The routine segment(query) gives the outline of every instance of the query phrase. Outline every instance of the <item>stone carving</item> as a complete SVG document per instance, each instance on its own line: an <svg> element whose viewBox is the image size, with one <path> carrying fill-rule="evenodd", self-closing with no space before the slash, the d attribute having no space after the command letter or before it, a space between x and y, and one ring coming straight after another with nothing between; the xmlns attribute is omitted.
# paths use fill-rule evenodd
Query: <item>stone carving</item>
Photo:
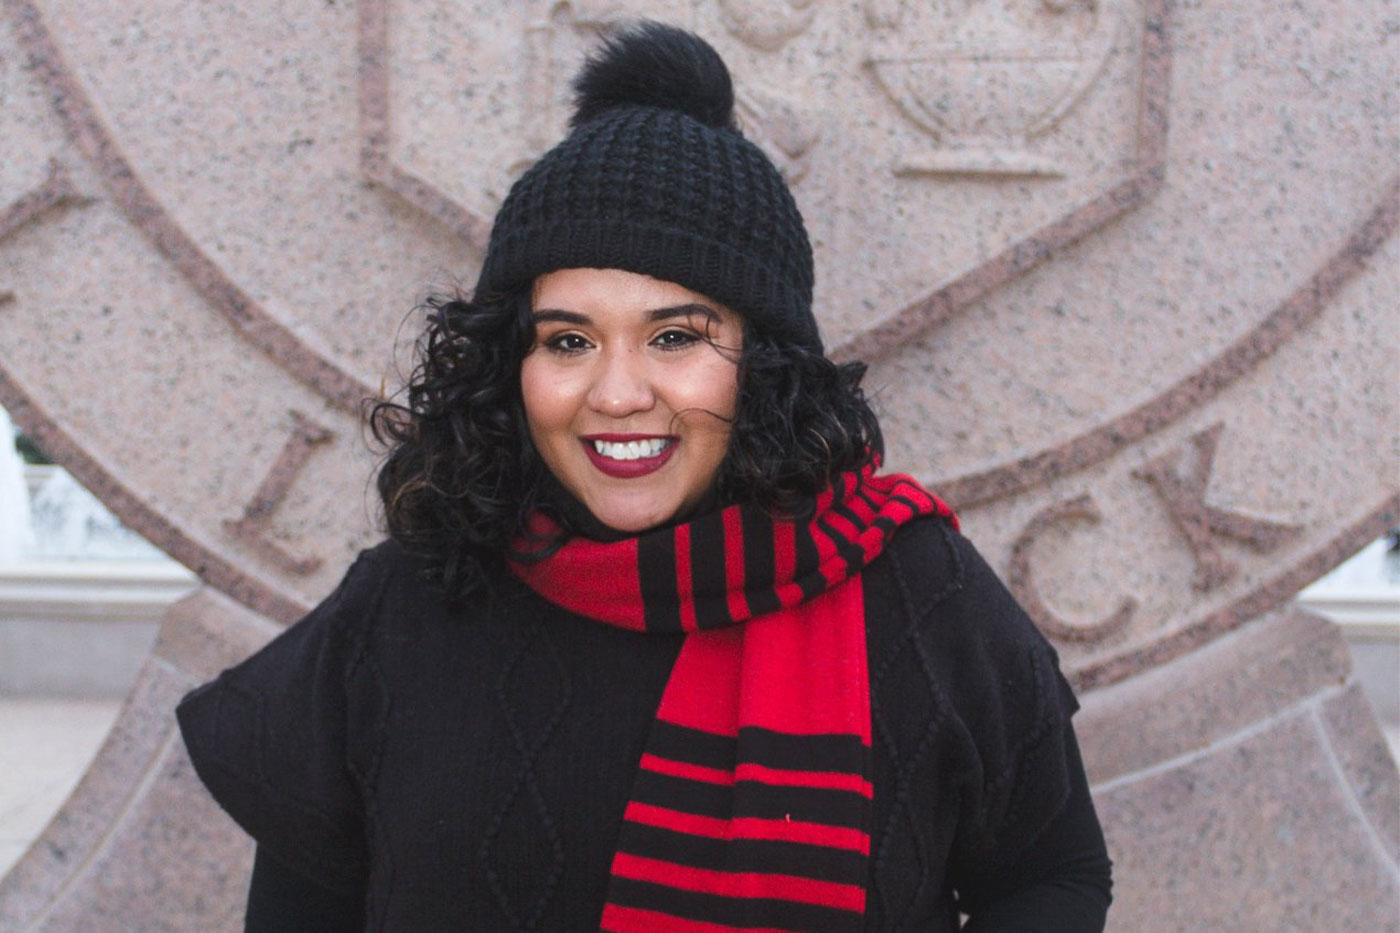
<svg viewBox="0 0 1400 933"><path fill-rule="evenodd" d="M875 36L868 62L882 88L902 113L940 145L932 154L900 155L894 171L904 174L1057 175L1063 171L1053 158L1036 152L1031 141L1049 131L1075 106L1101 72L1120 34L1121 13L1115 0L982 0L907 5L893 0L866 0L867 19Z"/></svg>
<svg viewBox="0 0 1400 933"><path fill-rule="evenodd" d="M239 519L225 521L224 526L228 533L247 544L266 561L301 576L309 575L321 566L322 558L315 556L297 557L268 535L270 520L287 495L293 482L311 457L314 448L331 440L334 435L332 431L317 424L299 412L291 411L294 430Z"/></svg>
<svg viewBox="0 0 1400 933"><path fill-rule="evenodd" d="M0 208L0 283L15 295L0 317L0 399L21 426L130 524L199 573L209 586L173 613L119 727L70 809L0 887L0 928L145 928L153 910L181 929L234 927L249 853L194 788L168 718L174 696L257 645L329 590L356 548L374 539L355 415L370 386L398 383L386 348L412 338L403 316L425 288L473 281L489 214L516 171L562 130L566 79L587 40L620 16L649 15L706 30L734 67L741 120L793 179L818 254L818 312L834 354L873 362L866 382L885 419L890 467L916 473L956 505L969 533L1051 634L1086 707L1081 733L1120 867L1115 918L1126 929L1235 928L1249 910L1287 901L1301 918L1346 903L1388 904L1400 874L1375 852L1393 851L1394 767L1363 734L1341 647L1287 607L1294 592L1400 519L1395 477L1393 363L1400 185L1393 167L1383 3L1364 0L1337 18L1285 5L1171 4L1161 0L988 0L827 4L750 0L482 3L203 4L194 19L65 0L0 0L0 141L0 186L31 194ZM1232 841L1193 837L1189 864L1245 866L1206 913L1159 922L1150 894L1172 867L1172 832L1230 804L1247 787L1253 810L1231 810ZM1269 879L1299 878L1270 846L1248 846L1264 814L1308 811L1345 838L1351 888L1318 871L1280 893ZM958 120L921 124L893 104L871 59L905 64L900 92L965 91L971 73L1029 90L1005 107L995 96L949 97ZM980 149L1059 174L895 174L883 168ZM1256 750L1344 763L1269 798ZM1267 554L1220 539L1219 528L1263 533L1283 519L1301 529ZM1233 38L1246 33L1297 67L1281 68ZM996 59L1036 38L1055 55ZM1269 520L1230 516L1231 502L1258 502ZM63 172L42 180L48 154L61 153Z"/></svg>
<svg viewBox="0 0 1400 933"><path fill-rule="evenodd" d="M736 108L740 125L749 138L766 150L778 166L789 185L795 186L807 175L809 164L808 158L821 136L820 128L800 112L795 104L774 93L759 88L741 86L736 91Z"/></svg>
<svg viewBox="0 0 1400 933"><path fill-rule="evenodd" d="M68 203L77 203L86 200L73 184L65 167L56 159L50 159L46 179L37 187L16 199L0 211L0 242L19 229L46 213ZM13 301L15 296L0 285L0 305Z"/></svg>
<svg viewBox="0 0 1400 933"><path fill-rule="evenodd" d="M754 0L716 0L724 26L734 35L753 47L770 52L779 50L790 40L806 31L811 26L815 12L815 0L780 0L765 2Z"/></svg>
<svg viewBox="0 0 1400 933"><path fill-rule="evenodd" d="M1400 522L1400 496L1394 496L1356 522L1351 523L1277 572L1267 575L1254 586L1244 590L1217 608L1208 607L1190 614L1166 631L1132 650L1115 653L1076 668L1070 678L1077 689L1085 692L1117 683L1186 657L1193 651L1267 613L1282 609L1302 588L1353 554L1358 549L1355 542L1374 540Z"/></svg>
<svg viewBox="0 0 1400 933"><path fill-rule="evenodd" d="M1101 519L1101 515L1091 496L1084 494L1069 500L1051 505L1036 514L1018 536L1012 546L1007 573L1007 584L1031 617L1046 635L1056 640L1074 642L1095 642L1106 638L1121 630L1131 619L1139 603L1134 597L1124 597L1117 608L1107 617L1092 623L1073 623L1063 619L1046 605L1035 583L1031 566L1031 549L1038 538L1051 526L1068 521L1081 521L1096 525Z"/></svg>
<svg viewBox="0 0 1400 933"><path fill-rule="evenodd" d="M395 156L391 137L390 28L388 0L369 0L357 6L360 61L358 72L360 108L361 168L366 177L470 243L480 256L486 246L490 228L490 217L509 182L522 173L545 148L560 137L566 128L569 94L568 81L593 39L618 23L641 16L645 11L610 0L537 0L519 5L522 20L519 50L510 73L518 88L517 120L510 127L499 126L499 113L492 116L496 131L511 129L515 138L506 138L516 151L505 160L505 168L475 209L424 175L403 165ZM677 20L677 9L669 14L653 11L650 15Z"/></svg>
<svg viewBox="0 0 1400 933"><path fill-rule="evenodd" d="M14 200L0 211L0 240L51 210L66 204L87 201L73 183L65 166L58 159L50 159L46 177L39 186Z"/></svg>
<svg viewBox="0 0 1400 933"><path fill-rule="evenodd" d="M1229 580L1236 572L1235 566L1223 556L1215 540L1216 536L1225 536L1248 544L1257 550L1266 553L1299 536L1301 527L1248 516L1207 505L1205 499L1223 424L1217 423L1191 437L1198 461L1191 476L1184 478L1176 471L1180 452L1175 451L1153 459L1134 474L1150 484L1166 504L1176 525L1188 542L1197 565L1194 585L1200 590L1210 590Z"/></svg>
<svg viewBox="0 0 1400 933"><path fill-rule="evenodd" d="M1064 443L985 470L954 476L938 485L944 496L961 507L968 507L1015 494L1095 464L1200 408L1262 364L1325 310L1338 293L1362 271L1400 225L1400 180L1392 180L1382 192L1379 201L1340 249L1249 332L1212 359L1149 400Z"/></svg>
<svg viewBox="0 0 1400 933"><path fill-rule="evenodd" d="M260 306L219 268L179 225L131 166L82 86L66 65L57 45L33 3L11 0L12 18L20 44L28 54L33 71L49 90L57 115L85 157L101 176L109 195L131 222L190 282L211 306L221 313L252 343L313 389L347 411L357 411L359 400L367 395L366 387L334 362L314 351Z"/></svg>
<svg viewBox="0 0 1400 933"><path fill-rule="evenodd" d="M835 342L832 353L835 358L877 359L902 346L922 332L941 325L957 313L1008 282L1030 273L1060 250L1065 249L1124 214L1143 206L1160 190L1165 180L1172 54L1166 31L1166 0L1144 0L1132 169L1125 178L1117 178L1043 225L1010 242L926 294L887 315L864 323L858 330ZM866 4L865 17L873 30L891 30L898 8Z"/></svg>
<svg viewBox="0 0 1400 933"><path fill-rule="evenodd" d="M490 230L490 220L459 204L430 182L400 166L390 152L390 96L388 54L388 0L365 0L357 5L360 62L358 72L359 97L360 168L366 178L407 202L480 250L484 250Z"/></svg>
<svg viewBox="0 0 1400 933"><path fill-rule="evenodd" d="M567 119L570 111L568 82L586 50L599 35L630 17L616 3L554 2L545 15L539 17L526 27L525 61L521 70L522 111L527 117L522 123L523 136L529 143L529 155L510 166L509 173L512 178L523 172L536 157L561 137L567 128Z"/></svg>

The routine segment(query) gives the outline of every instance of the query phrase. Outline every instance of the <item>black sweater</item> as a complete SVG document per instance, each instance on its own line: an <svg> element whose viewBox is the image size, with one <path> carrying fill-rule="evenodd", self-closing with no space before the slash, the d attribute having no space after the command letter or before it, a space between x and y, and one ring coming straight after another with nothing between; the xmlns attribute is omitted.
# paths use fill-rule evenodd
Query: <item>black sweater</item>
<svg viewBox="0 0 1400 933"><path fill-rule="evenodd" d="M178 715L196 769L218 801L260 843L248 921L251 929L295 928L297 910L312 910L322 930L333 914L349 927L397 930L597 930L617 831L646 735L679 645L679 637L628 632L567 614L510 579L470 606L450 606L424 580L422 567L394 544L363 553L332 597L256 655L185 698ZM1069 722L1075 704L1050 649L969 543L938 521L919 521L900 531L892 546L866 569L864 583L874 726L874 813L867 918L870 930L955 930L960 909L980 930L1099 930L1108 904L1109 865Z"/></svg>

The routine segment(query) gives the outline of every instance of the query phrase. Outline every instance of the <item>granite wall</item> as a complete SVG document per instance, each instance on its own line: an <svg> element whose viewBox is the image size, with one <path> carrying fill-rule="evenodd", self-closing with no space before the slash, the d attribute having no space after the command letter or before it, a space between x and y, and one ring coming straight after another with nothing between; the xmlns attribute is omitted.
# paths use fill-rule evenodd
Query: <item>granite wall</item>
<svg viewBox="0 0 1400 933"><path fill-rule="evenodd" d="M423 293L473 281L490 217L514 176L563 131L566 82L585 46L619 17L643 14L695 27L719 46L735 72L742 123L790 178L818 252L818 315L836 356L866 358L895 468L916 472L959 508L966 528L1054 641L1084 700L1079 726L1119 874L1113 929L1400 929L1400 779L1352 677L1336 628L1290 605L1300 588L1400 520L1400 395L1397 390L1400 186L1400 23L1388 1L1205 4L1183 0L970 0L955 5L883 0L693 0L542 2L332 0L311 4L2 0L0 21L0 405L124 519L199 574L207 586L173 610L112 737L57 820L0 886L0 929L236 929L251 847L196 787L170 714L181 691L247 653L327 591L356 550L375 538L359 401L397 383Z"/></svg>

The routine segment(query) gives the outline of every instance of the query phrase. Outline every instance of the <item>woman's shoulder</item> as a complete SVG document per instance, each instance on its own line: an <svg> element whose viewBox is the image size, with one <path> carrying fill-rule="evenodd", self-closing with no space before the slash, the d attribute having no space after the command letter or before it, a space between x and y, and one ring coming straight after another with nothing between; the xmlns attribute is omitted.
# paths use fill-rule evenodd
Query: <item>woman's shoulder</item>
<svg viewBox="0 0 1400 933"><path fill-rule="evenodd" d="M199 702L212 703L205 695L260 697L298 692L313 682L341 683L363 661L378 619L395 611L394 604L413 597L422 564L391 539L362 550L350 564L335 587L311 609L247 659L221 673L217 679L190 693L181 709L193 709Z"/></svg>
<svg viewBox="0 0 1400 933"><path fill-rule="evenodd" d="M875 567L871 587L889 592L882 594L882 602L897 604L900 616L939 641L1017 652L1028 649L1051 651L1049 645L975 544L946 520L930 516L902 526L887 551L887 559Z"/></svg>
<svg viewBox="0 0 1400 933"><path fill-rule="evenodd" d="M427 562L421 557L414 554L393 538L386 538L361 550L346 570L343 585L349 584L361 587L381 587L393 585L412 586L414 582L425 580L428 569Z"/></svg>
<svg viewBox="0 0 1400 933"><path fill-rule="evenodd" d="M872 569L885 571L910 603L919 606L931 606L949 597L964 585L967 569L967 551L974 549L949 520L930 514L900 526L885 550L883 557Z"/></svg>
<svg viewBox="0 0 1400 933"><path fill-rule="evenodd" d="M1034 733L1073 712L1073 702L1060 674L1055 651L971 541L945 521L925 518L902 527L883 559L870 567L866 596L872 671L918 668L922 676L915 679L950 706L955 716L972 724L983 720L1020 721L1023 728ZM920 658L917 666L899 663L912 656Z"/></svg>
<svg viewBox="0 0 1400 933"><path fill-rule="evenodd" d="M873 692L876 703L905 717L918 710L942 723L940 733L950 742L987 814L1016 812L1040 820L1062 800L1060 779L1049 781L1044 798L1027 798L1020 774L1062 775L1063 733L1077 705L1053 649L971 541L946 522L923 520L902 527L880 567L875 564L866 597ZM1003 817L984 814L980 821L990 825Z"/></svg>
<svg viewBox="0 0 1400 933"><path fill-rule="evenodd" d="M956 801L960 858L974 875L1002 868L1046 826L1067 799L1070 777L1065 738L1077 702L1060 672L1056 653L973 543L945 520L922 519L903 526L883 555L870 566L865 591L876 747L889 775L917 774L926 786L957 793L937 800L940 806Z"/></svg>
<svg viewBox="0 0 1400 933"><path fill-rule="evenodd" d="M403 579L410 579L415 563L397 544L381 543L365 550L353 561L334 590L304 616L247 659L187 694L175 711L195 771L219 803L255 840L301 874L339 890L350 890L360 883L367 864L360 801L361 789L372 777L388 703L384 682L365 634Z"/></svg>
<svg viewBox="0 0 1400 933"><path fill-rule="evenodd" d="M331 603L363 624L385 612L399 613L407 609L422 610L443 601L441 588L437 583L431 564L427 559L410 551L392 538L387 538L360 551L345 572L340 582L319 609Z"/></svg>

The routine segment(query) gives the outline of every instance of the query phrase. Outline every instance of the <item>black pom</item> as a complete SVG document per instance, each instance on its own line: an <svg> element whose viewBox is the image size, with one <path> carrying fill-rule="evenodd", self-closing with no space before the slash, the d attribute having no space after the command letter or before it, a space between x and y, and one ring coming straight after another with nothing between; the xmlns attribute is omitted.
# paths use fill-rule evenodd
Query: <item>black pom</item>
<svg viewBox="0 0 1400 933"><path fill-rule="evenodd" d="M717 52L700 37L678 28L651 21L642 21L611 35L591 54L572 84L575 92L575 110L570 127L576 127L615 107L638 105L683 112L703 123L719 128L734 128L734 95L729 71Z"/></svg>

